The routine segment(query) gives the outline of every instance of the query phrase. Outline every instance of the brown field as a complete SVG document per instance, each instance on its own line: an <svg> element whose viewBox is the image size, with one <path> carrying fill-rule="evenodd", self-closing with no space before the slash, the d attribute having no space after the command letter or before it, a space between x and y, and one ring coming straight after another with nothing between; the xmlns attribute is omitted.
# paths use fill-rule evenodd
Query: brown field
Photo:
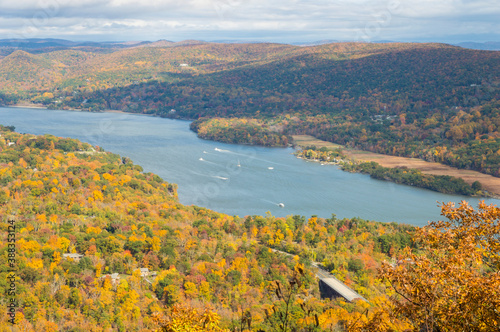
<svg viewBox="0 0 500 332"><path fill-rule="evenodd" d="M332 143L319 140L311 136L303 135L297 135L293 137L295 143L300 147L315 145L316 147L341 148L343 153L351 159L359 161L374 161L384 167L400 167L404 166L410 168L417 169L426 174L439 175L447 175L461 178L471 185L474 181L479 181L482 185L484 189L496 196L500 198L500 178L495 177L475 171L458 169L438 163L424 161L420 159L391 156L358 150L346 149L339 145Z"/></svg>
<svg viewBox="0 0 500 332"><path fill-rule="evenodd" d="M344 148L342 147L344 146L333 143L325 141L320 140L312 136L306 135L292 135L295 144L301 147L311 146L315 146L318 148L325 147L334 149L339 148Z"/></svg>

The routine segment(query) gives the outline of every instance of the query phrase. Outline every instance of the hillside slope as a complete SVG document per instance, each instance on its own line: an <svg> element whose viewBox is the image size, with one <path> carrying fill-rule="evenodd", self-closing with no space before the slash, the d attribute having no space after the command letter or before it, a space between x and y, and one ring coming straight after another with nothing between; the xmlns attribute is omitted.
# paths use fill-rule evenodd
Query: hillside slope
<svg viewBox="0 0 500 332"><path fill-rule="evenodd" d="M249 330L274 330L285 312L285 303L276 288L278 283L284 293L292 286L289 324L299 331L338 329L353 322L366 308L366 304L347 304L342 301L321 300L318 284L309 265L312 260L320 261L339 278L369 299L382 299L385 286L375 282L376 268L407 245L411 245L409 232L413 232L413 227L372 222L359 219L323 219L294 216L280 218L255 216L243 218L229 216L195 206L184 206L176 201L175 186L150 173L145 173L129 160L77 141L49 136L20 135L0 126L0 228L2 232L0 244L0 290L2 297L0 308L6 314L12 299L16 325L26 331L152 331L158 328L154 315L178 309L178 303L188 308L186 319L196 310L209 315L224 328L234 329L245 324ZM4 314L0 318L0 331L10 331L9 316ZM146 268L155 274L142 275L140 268ZM269 248L281 250L297 256L283 255Z"/></svg>
<svg viewBox="0 0 500 332"><path fill-rule="evenodd" d="M8 104L11 97L21 97L59 109L80 109L94 111L110 109L192 119L222 117L257 118L279 135L308 134L328 141L375 152L441 162L456 167L475 170L496 176L500 175L497 152L500 148L497 111L500 98L500 52L473 50L442 44L390 43L384 44L356 43L339 43L305 47L275 44L158 43L157 47L139 46L106 53L93 53L74 49L40 54L14 53L0 61L0 88ZM248 130L240 126L232 129L231 137L248 137ZM246 143L266 141L251 136ZM281 139L275 144L282 145L285 140Z"/></svg>

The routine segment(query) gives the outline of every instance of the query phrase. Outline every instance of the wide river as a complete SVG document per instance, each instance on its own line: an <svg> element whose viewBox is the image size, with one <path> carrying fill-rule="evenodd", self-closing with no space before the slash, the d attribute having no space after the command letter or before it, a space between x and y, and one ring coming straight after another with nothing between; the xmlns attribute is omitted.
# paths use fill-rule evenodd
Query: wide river
<svg viewBox="0 0 500 332"><path fill-rule="evenodd" d="M0 125L15 125L17 133L50 134L57 136L76 138L102 147L106 150L129 157L146 171L156 173L168 182L177 183L180 202L189 205L194 204L232 215L264 215L267 211L276 216L295 215L329 217L334 213L339 217L357 217L378 221L407 223L420 226L441 218L438 202L467 200L476 207L478 199L437 193L432 191L372 179L367 175L346 173L333 166L303 161L293 156L294 149L288 148L268 148L225 144L199 139L189 128L189 122L146 116L115 113L94 113L16 108L0 108ZM500 200L487 198L487 203L499 204Z"/></svg>

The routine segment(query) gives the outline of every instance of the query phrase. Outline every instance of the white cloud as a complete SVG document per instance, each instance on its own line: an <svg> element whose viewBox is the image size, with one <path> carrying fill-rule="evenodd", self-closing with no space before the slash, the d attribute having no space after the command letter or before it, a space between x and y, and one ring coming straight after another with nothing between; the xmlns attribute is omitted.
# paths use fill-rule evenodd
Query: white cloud
<svg viewBox="0 0 500 332"><path fill-rule="evenodd" d="M410 39L442 38L475 32L487 35L497 35L499 30L500 2L496 0L423 0L419 1L401 0L192 0L143 0L138 4L136 0L34 0L12 1L0 0L0 32L3 36L26 35L26 30L39 37L76 36L83 39L85 31L95 39L100 35L104 39L135 39L170 38L176 40L183 38L227 39L254 35L258 38L292 41L290 37L298 41L320 39L355 39L361 37L368 40L393 39L401 40Z"/></svg>

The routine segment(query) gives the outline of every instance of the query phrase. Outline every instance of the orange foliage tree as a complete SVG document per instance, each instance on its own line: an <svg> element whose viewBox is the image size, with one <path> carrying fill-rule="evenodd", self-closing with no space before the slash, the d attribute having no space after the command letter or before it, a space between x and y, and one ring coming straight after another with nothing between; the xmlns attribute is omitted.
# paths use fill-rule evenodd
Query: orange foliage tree
<svg viewBox="0 0 500 332"><path fill-rule="evenodd" d="M463 200L457 208L452 202L442 206L442 214L449 220L433 222L417 231L415 238L420 245L419 252L408 250L395 267L387 264L381 268L381 276L391 284L395 291L390 311L393 316L407 319L412 324L415 331L498 331L500 327L500 208L480 202L478 210L475 210Z"/></svg>

